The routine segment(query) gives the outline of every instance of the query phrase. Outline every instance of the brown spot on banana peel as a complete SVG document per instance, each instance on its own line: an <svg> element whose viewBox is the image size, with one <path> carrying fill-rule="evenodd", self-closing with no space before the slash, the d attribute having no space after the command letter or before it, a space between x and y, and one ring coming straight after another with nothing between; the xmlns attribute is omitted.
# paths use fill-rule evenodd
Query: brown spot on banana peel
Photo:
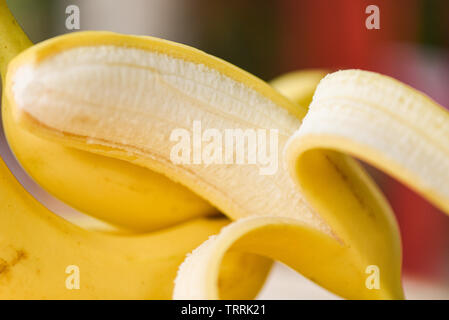
<svg viewBox="0 0 449 320"><path fill-rule="evenodd" d="M26 259L27 257L27 256L26 252L22 249L21 249L17 251L17 255L15 259L14 259L12 263L14 264L12 265L14 265L21 261L22 260Z"/></svg>
<svg viewBox="0 0 449 320"><path fill-rule="evenodd" d="M20 249L16 250L14 258L9 262L6 260L2 258L0 258L0 276L4 275L11 271L12 266L13 267L23 260L27 259L27 254L23 249Z"/></svg>
<svg viewBox="0 0 449 320"><path fill-rule="evenodd" d="M9 264L4 259L0 258L0 275L8 270Z"/></svg>

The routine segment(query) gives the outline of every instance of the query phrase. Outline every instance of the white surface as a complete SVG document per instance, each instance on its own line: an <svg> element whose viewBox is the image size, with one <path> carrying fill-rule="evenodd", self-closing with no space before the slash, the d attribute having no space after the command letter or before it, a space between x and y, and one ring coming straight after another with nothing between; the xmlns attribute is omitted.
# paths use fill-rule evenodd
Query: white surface
<svg viewBox="0 0 449 320"><path fill-rule="evenodd" d="M258 299L292 300L297 299L311 300L316 299L335 300L341 298L320 287L289 268L279 263L276 263L268 279L266 284L259 295ZM449 286L426 282L421 280L413 279L405 277L403 282L405 293L407 299L440 299L449 300Z"/></svg>

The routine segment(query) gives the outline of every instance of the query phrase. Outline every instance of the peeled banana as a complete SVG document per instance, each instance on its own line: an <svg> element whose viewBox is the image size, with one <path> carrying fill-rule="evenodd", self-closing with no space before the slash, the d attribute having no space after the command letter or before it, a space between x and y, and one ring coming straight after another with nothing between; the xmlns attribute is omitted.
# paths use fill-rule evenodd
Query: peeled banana
<svg viewBox="0 0 449 320"><path fill-rule="evenodd" d="M8 140L21 163L40 184L61 199L93 216L133 229L150 230L165 227L219 210L235 221L195 249L179 268L173 293L176 299L208 299L253 297L264 281L272 259L281 261L340 296L353 299L402 299L403 295L400 279L401 251L397 224L386 200L362 167L349 155L355 155L377 166L410 185L448 213L449 193L444 184L449 172L446 150L449 121L448 113L427 97L385 76L357 70L342 71L328 75L319 84L309 109L305 107L322 73L292 74L274 81L273 87L230 64L193 48L156 38L128 36L105 32L80 32L54 38L26 49L9 64L4 83L3 115ZM60 223L34 223L53 243L62 230L69 229L63 245L73 248L72 238L86 238L84 247L75 251L91 277L92 285L101 288L97 297L87 290L78 296L86 298L105 297L119 297L119 291L106 294L108 279L93 278L107 264L115 265L116 260L108 248L122 246L124 256L142 249L159 261L159 254L170 252L182 241L182 253L225 224L203 217L142 237L101 235ZM246 155L214 153L213 158L204 150L222 150L213 141L224 138L229 131L246 133ZM13 231L29 228L24 223L1 232L5 243L30 242ZM117 267L112 274L128 269L138 278L145 263L135 258L134 263ZM159 297L156 292L141 293L149 284L138 285L132 282L129 297ZM5 63L28 45L23 41L4 50ZM27 296L28 292L0 282L0 289L6 288L6 296ZM251 132L257 132L256 138L269 136L270 144L253 149ZM160 284L166 298L173 286L166 284L175 276L170 271ZM369 270L379 270L377 285L373 287L368 284ZM140 190L145 184L152 193L153 207ZM147 268L149 278L160 276L164 270ZM51 261L55 258L31 246L31 251ZM127 190L132 179L138 180L134 197ZM241 288L224 284L245 278ZM117 183L121 168L126 168L123 185ZM35 142L38 147L30 154L26 143ZM38 209L31 207L22 214L33 216ZM51 293L62 298L71 297L55 289ZM4 181L6 190L15 183L10 177ZM167 202L181 195L184 199L173 205ZM160 244L157 238L162 233L167 241ZM39 147L48 146L51 158ZM108 171L114 176L114 182L107 181ZM43 159L46 163L40 166L33 163ZM78 192L76 183L87 188ZM198 229L185 227L201 223ZM137 174L131 179L129 173L134 170ZM14 253L8 261L18 260ZM36 284L44 278L33 277ZM22 275L32 277L27 269ZM134 203L126 213L128 202ZM171 267L179 265L179 259Z"/></svg>
<svg viewBox="0 0 449 320"><path fill-rule="evenodd" d="M327 269L311 268L305 264L293 265L298 270L334 292L348 298L402 298L400 283L400 248L397 228L390 209L377 189L359 166L344 155L328 157L334 176L342 172L350 178L346 181L339 181L340 194L347 204L343 213L331 203L321 212L309 206L281 162L273 174L260 174L267 167L265 163L215 164L190 163L176 164L171 160L174 141L170 145L172 133L179 129L195 131L195 122L199 121L203 131L210 129L224 132L228 129L278 131L278 145L270 144L268 148L277 150L275 160L283 159L282 153L287 141L301 124L301 120L307 109L292 103L268 85L238 68L195 49L155 38L127 36L103 32L83 32L57 37L34 46L18 56L9 66L5 89L6 99L16 124L41 137L63 145L141 165L162 174L186 186L233 219L257 215L292 218L302 226L301 230L309 228L319 233L303 231L302 243L316 243L321 249L310 252L311 257L318 254L335 270L331 275ZM376 292L365 287L365 269L370 265L375 265L389 275L381 278L381 289ZM343 256L351 266L339 262L334 255ZM295 259L303 259L309 255L302 251ZM349 282L353 285L341 285Z"/></svg>

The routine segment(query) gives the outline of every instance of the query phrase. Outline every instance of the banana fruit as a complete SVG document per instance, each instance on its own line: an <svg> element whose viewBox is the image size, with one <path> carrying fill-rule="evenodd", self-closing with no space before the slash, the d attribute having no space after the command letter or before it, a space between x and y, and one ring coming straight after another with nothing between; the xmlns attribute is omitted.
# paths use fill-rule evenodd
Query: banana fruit
<svg viewBox="0 0 449 320"><path fill-rule="evenodd" d="M330 159L335 177L342 171L350 178L340 183L339 192L347 203L344 213L332 209L332 202L321 212L310 206L294 183L282 162L272 174L263 174L268 164L260 162L232 164L238 157L235 153L230 163L197 163L192 155L193 163L176 163L172 160L175 143L170 140L176 130L195 131L195 122L200 122L201 131L253 130L278 132L278 140L270 143L265 150L276 151L274 160L283 159L282 152L288 140L300 125L307 109L294 104L268 85L247 73L221 60L189 47L154 38L127 36L104 32L83 32L58 37L36 45L22 53L9 64L5 90L6 102L16 125L54 143L133 163L165 175L169 178L184 185L233 219L256 216L266 216L293 219L298 225L287 241L308 244L307 248L320 248L312 251L303 250L293 258L293 267L339 295L349 298L401 298L400 273L400 248L397 228L390 209L378 190L356 162L348 160L346 155L336 155ZM365 269L371 265L376 265L388 275L381 277L381 290L371 290L365 286ZM296 262L305 260L316 261L317 255L329 264L321 269L311 264ZM268 252L255 251L250 253L272 255ZM355 195L353 186L361 186ZM255 247L264 247L261 242Z"/></svg>
<svg viewBox="0 0 449 320"><path fill-rule="evenodd" d="M57 37L27 49L10 62L4 81L3 114L8 140L21 163L40 184L61 199L95 217L133 229L150 230L171 227L148 235L120 237L79 230L33 206L19 211L23 213L19 227L2 229L3 242L26 245L36 257L54 258L32 244L28 236L19 239L14 230L29 230L25 217L45 216L44 222L30 224L64 249L72 253L63 255L62 263L68 263L69 257L76 257L87 271L96 295L88 290L77 297L117 297L126 287L130 297L159 297L151 284L121 283L108 294L106 290L114 273L130 269L133 277L150 277L165 298L172 290L173 269L150 269L143 258L119 266L110 248L121 248L122 257L147 251L143 257L164 261L160 256L172 250L181 254L227 223L220 220L199 218L218 209L235 221L195 249L179 268L173 293L175 299L208 299L253 297L262 284L270 266L270 259L279 260L340 296L353 299L402 299L403 295L400 279L401 252L398 228L390 207L371 179L350 155L355 155L377 166L410 185L448 213L449 193L444 183L449 173L447 151L448 113L430 99L392 79L368 72L351 70L329 74L318 86L309 110L299 103L307 104L322 73L316 72L288 75L272 82L275 89L251 75L221 60L189 47L156 38L128 36L105 32L81 32ZM142 174L137 189L147 185L152 191L154 206L140 193L141 202L127 210L129 192L119 193L129 187L130 173L122 177L125 184L113 182L115 190L109 189L108 172L116 177L122 168ZM249 150L246 155L221 153L222 139L229 132L243 132L247 141L239 145ZM0 285L6 296L29 296L20 285L3 284L0 272ZM27 46L12 43L12 47L4 50L5 63ZM381 271L375 289L368 284L368 270ZM35 200L16 196L24 191L13 187L12 200L28 204ZM45 279L23 270L22 276L37 284ZM69 293L52 287L51 295L70 299ZM17 258L29 255L11 254L8 265L18 266ZM15 182L10 176L3 181L6 193ZM183 193L183 200L173 206L165 196L175 198ZM94 279L106 264L117 267ZM83 238L84 248L76 249L72 239ZM101 190L97 196L86 195L86 190L76 191L80 185L87 188L87 193ZM38 147L31 153L26 150L34 140ZM260 137L270 139L269 145L260 144ZM47 162L43 167L32 163L41 159ZM52 157L46 156L43 146L50 148ZM255 141L264 152L251 148ZM174 259L171 268L179 265L180 259ZM240 286L230 285L244 278ZM45 270L56 271L47 263ZM144 266L150 272L142 276ZM47 297L41 289L38 296Z"/></svg>

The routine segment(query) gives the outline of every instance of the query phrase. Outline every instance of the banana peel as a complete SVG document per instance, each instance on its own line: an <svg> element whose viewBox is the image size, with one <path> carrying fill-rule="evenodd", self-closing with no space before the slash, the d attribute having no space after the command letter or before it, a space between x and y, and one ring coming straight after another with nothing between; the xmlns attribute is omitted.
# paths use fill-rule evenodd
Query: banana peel
<svg viewBox="0 0 449 320"><path fill-rule="evenodd" d="M83 229L68 222L49 211L28 194L10 173L4 162L0 160L0 299L168 299L172 296L173 282L178 268L184 259L185 255L229 222L226 218L200 218L160 231L142 235L138 234L122 236L100 233ZM271 260L259 256L243 254L229 255L221 273L220 282L225 294L247 299L256 295L271 266ZM79 289L73 289L67 282L70 278L69 266L75 266L79 269L80 283Z"/></svg>
<svg viewBox="0 0 449 320"><path fill-rule="evenodd" d="M284 74L270 81L270 85L277 90L283 95L289 98L293 102L301 106L308 107L312 101L315 90L321 79L325 77L329 72L328 70L320 69L305 69Z"/></svg>
<svg viewBox="0 0 449 320"><path fill-rule="evenodd" d="M449 214L449 187L447 183L449 176L449 114L447 110L422 93L392 78L371 72L356 70L345 70L328 75L320 82L306 118L301 127L292 137L286 150L290 171L300 170L298 180L303 192L312 192L318 188L314 173L325 170L318 165L314 170L309 164L314 161L316 149L325 149L355 156L379 168L410 187L427 199L444 212Z"/></svg>

